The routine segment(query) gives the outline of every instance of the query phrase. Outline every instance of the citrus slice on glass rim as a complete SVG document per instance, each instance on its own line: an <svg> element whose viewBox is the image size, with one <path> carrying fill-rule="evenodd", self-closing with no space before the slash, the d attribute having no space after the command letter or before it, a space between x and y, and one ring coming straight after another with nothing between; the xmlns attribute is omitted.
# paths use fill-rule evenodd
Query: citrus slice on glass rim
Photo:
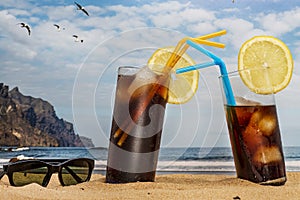
<svg viewBox="0 0 300 200"><path fill-rule="evenodd" d="M195 62L188 54L184 53L172 69L170 79L168 91L168 97L167 102L173 104L182 104L187 102L193 97L196 92L198 88L199 75L199 71L197 70L192 71L180 74L176 74L176 69L193 65L197 64ZM152 55L148 61L148 67L154 71L162 72L173 52L176 47L166 47L164 48L160 48L155 51Z"/></svg>
<svg viewBox="0 0 300 200"><path fill-rule="evenodd" d="M293 70L293 60L290 51L286 45L280 40L274 37L270 36L255 36L243 44L239 52L238 59L238 69L240 73L240 77L248 88L256 93L261 94L267 94L276 93L282 90L287 87L291 79ZM259 70L255 70L251 71L251 69L257 69ZM265 69L263 72L259 69Z"/></svg>

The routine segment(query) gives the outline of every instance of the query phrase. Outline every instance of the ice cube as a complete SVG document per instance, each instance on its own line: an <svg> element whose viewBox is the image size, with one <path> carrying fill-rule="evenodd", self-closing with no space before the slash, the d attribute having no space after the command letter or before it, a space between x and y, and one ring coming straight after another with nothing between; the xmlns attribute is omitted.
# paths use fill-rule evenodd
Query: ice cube
<svg viewBox="0 0 300 200"><path fill-rule="evenodd" d="M134 80L129 87L128 90L129 93L132 94L139 88L143 86L151 85L152 84L157 83L157 76L152 70L147 67L143 67L137 72Z"/></svg>
<svg viewBox="0 0 300 200"><path fill-rule="evenodd" d="M255 111L252 115L250 119L249 123L243 133L243 140L247 148L251 153L252 154L255 152L258 147L264 145L268 144L268 142L267 138L263 136L263 134L258 127L258 124L263 115L263 113L259 111Z"/></svg>
<svg viewBox="0 0 300 200"><path fill-rule="evenodd" d="M237 105L253 105L251 106L256 105L260 105L260 103L256 101L250 100L243 97L237 96L235 96L235 100Z"/></svg>
<svg viewBox="0 0 300 200"><path fill-rule="evenodd" d="M258 130L259 129L255 126L248 125L243 133L243 140L246 147L250 152L253 156L253 154L259 146L265 145L268 144L268 141L266 137L262 136L262 133Z"/></svg>
<svg viewBox="0 0 300 200"><path fill-rule="evenodd" d="M249 125L254 127L258 128L258 124L261 119L263 115L263 113L259 111L255 111L252 115L249 122Z"/></svg>
<svg viewBox="0 0 300 200"><path fill-rule="evenodd" d="M277 125L277 118L273 115L268 114L268 115L263 116L261 120L259 121L258 125L258 129L262 132L264 136L268 136L267 137L272 135Z"/></svg>
<svg viewBox="0 0 300 200"><path fill-rule="evenodd" d="M282 160L282 156L280 151L278 147L277 146L265 147L267 146L262 146L258 148L253 157L253 161L257 163L266 164L273 162L277 162Z"/></svg>
<svg viewBox="0 0 300 200"><path fill-rule="evenodd" d="M247 107L234 107L236 108L235 110L238 121L240 126L247 126L255 109L255 107L250 107L251 106Z"/></svg>

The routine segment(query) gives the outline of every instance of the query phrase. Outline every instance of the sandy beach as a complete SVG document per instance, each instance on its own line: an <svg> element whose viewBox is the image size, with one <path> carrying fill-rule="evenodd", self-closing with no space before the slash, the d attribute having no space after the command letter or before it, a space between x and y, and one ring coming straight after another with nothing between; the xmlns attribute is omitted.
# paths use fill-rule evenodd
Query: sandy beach
<svg viewBox="0 0 300 200"><path fill-rule="evenodd" d="M122 199L214 199L240 199L244 200L251 199L299 199L300 195L300 172L289 172L287 175L288 180L284 186L264 186L260 185L236 178L235 175L199 174L177 174L157 175L155 182L134 183L122 184L108 184L104 183L105 177L99 174L93 174L90 182L83 183L72 186L62 187L59 183L57 176L53 176L47 188L42 187L36 184L32 184L21 187L14 187L9 185L7 176L4 176L0 182L0 187L1 199L12 199L16 200L37 199Z"/></svg>

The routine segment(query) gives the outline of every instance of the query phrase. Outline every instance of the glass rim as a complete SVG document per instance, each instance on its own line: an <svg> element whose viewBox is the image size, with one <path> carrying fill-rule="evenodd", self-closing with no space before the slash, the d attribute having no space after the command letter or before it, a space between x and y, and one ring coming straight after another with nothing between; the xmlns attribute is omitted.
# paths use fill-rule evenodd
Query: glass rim
<svg viewBox="0 0 300 200"><path fill-rule="evenodd" d="M128 65L129 66L119 66L117 69L117 73L120 75L132 75L136 74L139 69L141 69L141 68L136 66L132 66Z"/></svg>
<svg viewBox="0 0 300 200"><path fill-rule="evenodd" d="M124 66L120 66L119 65L118 70L121 69L138 69L141 67L135 66L127 65L129 66L125 65Z"/></svg>

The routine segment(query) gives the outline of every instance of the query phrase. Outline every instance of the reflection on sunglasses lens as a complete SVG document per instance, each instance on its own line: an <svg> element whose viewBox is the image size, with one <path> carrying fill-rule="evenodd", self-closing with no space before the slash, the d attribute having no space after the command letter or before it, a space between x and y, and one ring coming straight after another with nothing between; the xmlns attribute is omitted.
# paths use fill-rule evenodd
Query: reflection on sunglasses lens
<svg viewBox="0 0 300 200"><path fill-rule="evenodd" d="M83 182L87 181L87 180L89 173L89 166L87 162L81 161L72 161L74 162L69 162L67 165L63 166L61 173L62 180L64 183L64 185L72 185Z"/></svg>
<svg viewBox="0 0 300 200"><path fill-rule="evenodd" d="M44 178L47 173L48 170L47 167L38 167L40 168L31 169L25 170L27 169L21 170L23 171L14 172L12 177L14 182L15 186L22 186L33 183L38 183L36 184L42 185Z"/></svg>

